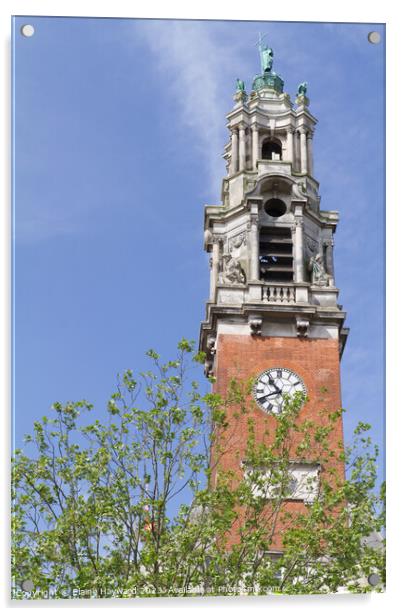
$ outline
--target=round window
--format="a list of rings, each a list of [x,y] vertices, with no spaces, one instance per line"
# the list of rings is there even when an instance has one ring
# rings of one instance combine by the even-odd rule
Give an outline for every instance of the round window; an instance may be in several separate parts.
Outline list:
[[[264,207],[267,214],[272,217],[277,218],[281,216],[286,213],[286,204],[281,200],[277,198],[272,198],[266,202]]]

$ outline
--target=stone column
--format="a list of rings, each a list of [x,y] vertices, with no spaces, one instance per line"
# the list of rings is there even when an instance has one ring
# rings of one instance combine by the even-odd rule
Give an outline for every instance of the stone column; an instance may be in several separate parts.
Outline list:
[[[287,138],[287,146],[288,154],[287,152],[288,157],[288,161],[292,163],[293,166],[294,164],[294,143],[293,139],[294,133],[295,132],[293,128],[288,129]]]
[[[210,300],[215,302],[215,296],[218,279],[219,257],[220,247],[219,242],[219,238],[215,237],[213,239],[212,252],[212,256],[210,260],[211,271],[210,274]]]
[[[233,129],[231,135],[231,156],[230,173],[233,174],[237,172],[238,170],[238,136],[237,129]]]
[[[312,131],[309,131],[307,135],[307,146],[308,168],[308,172],[310,176],[314,176],[313,159],[313,149],[312,145],[313,133]]]
[[[300,172],[300,133],[297,131],[295,131],[294,138],[294,156],[295,168],[297,172]]]
[[[245,126],[244,124],[240,124],[239,129],[239,171],[241,171],[245,170],[246,164],[246,153],[245,130]]]
[[[297,284],[304,281],[303,253],[303,221],[301,218],[297,218],[295,223],[292,227],[293,241],[294,271],[294,279]]]
[[[257,170],[257,163],[259,156],[259,134],[257,125],[253,125],[252,128],[252,166],[253,170]]]
[[[259,233],[258,218],[258,214],[251,214],[250,217],[249,235],[250,247],[250,275],[251,281],[259,281]]]
[[[323,240],[323,244],[325,248],[325,264],[326,270],[329,276],[333,279],[334,279],[334,270],[333,249],[334,243],[333,239]]]
[[[301,167],[301,173],[306,173],[308,172],[307,165],[307,144],[306,133],[305,129],[301,129],[300,134],[300,145]]]

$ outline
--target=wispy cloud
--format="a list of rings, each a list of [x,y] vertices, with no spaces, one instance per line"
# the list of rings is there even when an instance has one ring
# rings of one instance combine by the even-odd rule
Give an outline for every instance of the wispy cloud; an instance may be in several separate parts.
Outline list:
[[[144,37],[155,57],[157,70],[164,79],[165,89],[177,102],[178,118],[184,129],[190,131],[202,158],[202,162],[210,183],[209,194],[218,196],[220,192],[220,183],[225,171],[221,156],[227,136],[225,129],[225,115],[230,107],[230,99],[228,100],[227,84],[232,80],[234,89],[235,76],[245,74],[249,70],[236,42],[229,36],[218,36],[219,25],[212,27],[209,23],[185,21],[172,21],[167,28],[167,21],[154,21],[136,26],[136,31]],[[238,72],[234,75],[234,68]]]

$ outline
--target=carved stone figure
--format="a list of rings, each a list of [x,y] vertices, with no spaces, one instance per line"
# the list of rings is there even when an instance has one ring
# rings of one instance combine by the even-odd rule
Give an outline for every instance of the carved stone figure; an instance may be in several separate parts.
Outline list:
[[[229,254],[224,254],[223,259],[222,284],[244,284],[246,281],[246,277],[239,260],[234,258]]]
[[[311,280],[312,284],[319,286],[329,286],[331,278],[330,277],[325,270],[322,260],[322,256],[319,254],[311,257],[309,261],[309,270],[311,273]]]

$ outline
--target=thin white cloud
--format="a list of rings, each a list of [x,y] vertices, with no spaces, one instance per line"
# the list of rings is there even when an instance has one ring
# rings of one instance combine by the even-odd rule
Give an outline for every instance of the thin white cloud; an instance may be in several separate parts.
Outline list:
[[[184,129],[191,132],[195,146],[200,152],[203,164],[210,183],[210,193],[219,199],[221,179],[225,174],[225,167],[221,156],[228,136],[225,132],[225,115],[229,111],[231,102],[227,95],[227,81],[233,79],[233,92],[235,88],[235,77],[247,73],[247,68],[237,45],[226,36],[225,40],[217,35],[218,25],[214,28],[201,22],[181,21],[155,21],[146,23],[142,22],[135,31],[144,37],[155,57],[157,70],[164,79],[166,90],[176,100],[179,113],[178,117]],[[234,67],[237,72],[234,76]]]

